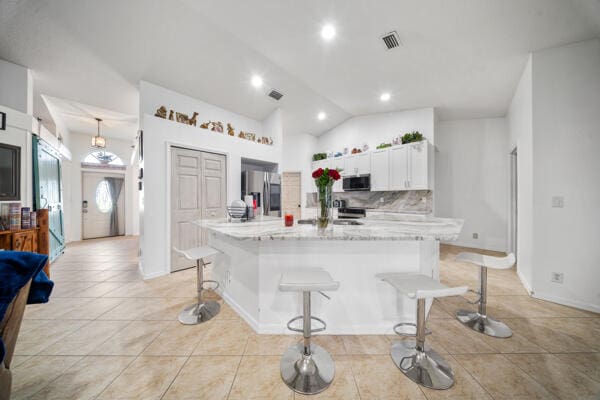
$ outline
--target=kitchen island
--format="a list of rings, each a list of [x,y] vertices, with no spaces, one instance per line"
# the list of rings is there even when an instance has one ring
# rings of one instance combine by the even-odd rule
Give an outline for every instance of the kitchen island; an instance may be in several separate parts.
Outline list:
[[[396,323],[403,321],[415,322],[415,302],[397,294],[391,286],[377,279],[376,274],[387,272],[411,272],[423,274],[439,279],[439,240],[455,241],[462,228],[462,220],[437,218],[414,215],[401,215],[390,219],[360,219],[360,225],[332,225],[324,232],[319,232],[316,226],[295,223],[293,227],[285,227],[282,219],[245,222],[210,221],[203,224],[208,233],[208,244],[222,252],[214,261],[213,278],[220,283],[219,291],[224,300],[228,304],[259,333],[287,333],[286,324],[288,320],[301,313],[302,297],[295,293],[278,291],[278,285],[281,273],[287,268],[324,268],[341,285],[337,291],[329,293],[330,300],[314,292],[312,298],[313,314],[327,321],[327,334],[389,334]]]

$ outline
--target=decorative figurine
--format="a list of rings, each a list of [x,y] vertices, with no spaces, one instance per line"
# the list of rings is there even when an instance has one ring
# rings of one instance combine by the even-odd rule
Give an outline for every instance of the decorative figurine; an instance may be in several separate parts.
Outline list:
[[[243,139],[246,138],[245,135],[246,134],[242,131],[241,130],[238,136],[238,137]]]
[[[201,124],[200,123],[200,128],[205,129],[209,129],[209,125],[211,124],[211,121],[207,121],[209,122],[205,122]]]
[[[161,118],[166,119],[167,115],[167,110],[165,106],[162,106],[156,111],[155,115],[156,117],[160,117]]]
[[[194,112],[192,117],[189,119],[187,123],[192,126],[196,126],[197,122],[197,118],[198,114],[197,112]]]
[[[171,109],[169,115],[168,119],[172,121],[174,120],[174,111],[172,110]]]
[[[176,112],[176,121],[180,123],[184,123],[187,124],[187,122],[189,119],[188,115],[182,113]]]
[[[230,123],[227,123],[227,131],[229,136],[234,136],[235,134],[235,133],[234,129]]]

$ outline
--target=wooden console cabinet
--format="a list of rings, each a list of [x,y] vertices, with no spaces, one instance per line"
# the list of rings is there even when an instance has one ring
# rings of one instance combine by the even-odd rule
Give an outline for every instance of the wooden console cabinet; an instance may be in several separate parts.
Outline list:
[[[48,210],[44,209],[37,211],[38,228],[34,228],[8,231],[0,231],[0,249],[8,250],[34,252],[49,255],[49,249]],[[50,265],[49,261],[44,268],[46,275],[50,278]]]

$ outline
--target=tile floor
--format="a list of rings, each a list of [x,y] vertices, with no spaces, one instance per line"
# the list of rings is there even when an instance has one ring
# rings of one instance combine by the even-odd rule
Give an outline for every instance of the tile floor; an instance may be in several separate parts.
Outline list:
[[[200,326],[182,326],[175,320],[179,310],[192,301],[195,293],[194,270],[182,271],[166,277],[143,282],[137,271],[137,238],[128,237],[81,242],[69,245],[64,255],[52,267],[52,278],[57,286],[49,304],[28,306],[16,350],[14,362],[13,399],[260,399],[288,399],[305,397],[293,393],[280,381],[278,356],[298,337],[255,334],[226,304],[216,319]],[[330,389],[312,398],[366,399],[597,399],[600,392],[600,315],[530,298],[521,285],[514,270],[489,272],[489,313],[504,320],[515,331],[511,339],[494,339],[468,330],[452,317],[454,310],[468,306],[462,298],[448,298],[435,302],[428,322],[433,334],[427,339],[431,346],[444,355],[455,371],[456,385],[449,391],[437,391],[421,388],[406,378],[392,363],[388,354],[391,344],[400,338],[392,336],[321,336],[315,339],[333,354],[336,364],[336,377]],[[452,261],[459,247],[442,246],[441,279],[448,284],[477,286],[478,272],[475,267]]]

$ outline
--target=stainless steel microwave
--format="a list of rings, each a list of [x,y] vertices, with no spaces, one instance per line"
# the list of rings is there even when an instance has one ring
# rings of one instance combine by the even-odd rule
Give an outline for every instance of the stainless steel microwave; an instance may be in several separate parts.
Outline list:
[[[343,179],[343,191],[369,191],[371,186],[370,185],[370,174],[366,174],[364,175],[345,177]]]

